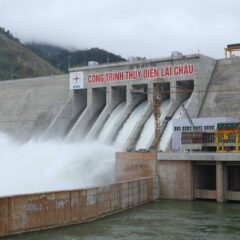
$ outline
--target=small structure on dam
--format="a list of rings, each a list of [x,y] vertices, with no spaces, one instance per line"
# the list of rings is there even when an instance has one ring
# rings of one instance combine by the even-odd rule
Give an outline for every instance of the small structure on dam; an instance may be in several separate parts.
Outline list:
[[[217,141],[217,130],[219,130],[219,126],[223,125],[227,125],[231,122],[237,124],[239,119],[227,117],[221,117],[223,118],[217,117],[219,118],[196,118],[192,119],[192,124],[186,119],[174,119],[173,122],[172,151],[177,151],[219,151],[219,147]],[[232,132],[228,133],[224,131],[224,134],[230,134],[229,138],[231,138],[231,143],[237,143],[232,139],[236,139],[236,137],[231,135]],[[197,136],[202,139],[193,138]],[[225,136],[225,140],[228,140],[228,137]],[[230,141],[226,142],[226,143],[230,144]],[[224,137],[220,138],[224,140]]]

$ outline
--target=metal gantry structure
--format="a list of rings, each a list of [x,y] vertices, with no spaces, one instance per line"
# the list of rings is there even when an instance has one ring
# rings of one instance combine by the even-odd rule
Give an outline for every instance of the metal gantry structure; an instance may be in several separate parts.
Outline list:
[[[228,52],[229,54],[229,58],[230,57],[234,56],[231,54],[234,52],[240,51],[240,43],[235,43],[237,44],[230,44],[226,46],[228,47],[224,48],[225,54],[225,58],[227,58],[228,56]]]
[[[225,123],[223,124],[218,124],[222,126],[220,127],[219,125],[218,129],[215,130],[214,135],[215,142],[216,146],[216,151],[219,152],[240,152],[240,123]]]

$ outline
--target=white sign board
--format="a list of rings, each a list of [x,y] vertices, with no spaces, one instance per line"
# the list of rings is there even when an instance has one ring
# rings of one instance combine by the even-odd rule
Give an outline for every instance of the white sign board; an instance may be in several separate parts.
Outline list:
[[[70,75],[70,89],[83,89],[83,72],[71,72]]]

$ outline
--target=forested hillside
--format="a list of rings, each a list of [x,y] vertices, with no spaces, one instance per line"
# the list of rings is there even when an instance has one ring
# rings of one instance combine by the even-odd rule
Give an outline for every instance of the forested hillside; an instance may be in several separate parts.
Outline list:
[[[96,61],[101,64],[108,63],[126,61],[126,59],[105,50],[97,48],[93,48],[85,50],[79,50],[71,51],[61,47],[44,44],[33,43],[23,44],[8,31],[0,27],[0,80],[14,79],[44,76],[67,73],[69,67],[83,66],[88,64],[89,61]]]
[[[16,38],[8,31],[0,27],[0,80],[25,78],[41,76],[54,75],[59,73],[57,69],[41,58],[28,49]]]
[[[57,68],[61,69],[62,71],[66,72],[68,71],[68,67],[82,66],[87,65],[89,61],[95,61],[101,63],[99,64],[106,63],[126,61],[126,59],[125,59],[120,56],[99,48],[93,48],[85,50],[70,51],[66,49],[59,47],[43,44],[32,43],[26,45],[29,49],[40,56],[51,64]]]

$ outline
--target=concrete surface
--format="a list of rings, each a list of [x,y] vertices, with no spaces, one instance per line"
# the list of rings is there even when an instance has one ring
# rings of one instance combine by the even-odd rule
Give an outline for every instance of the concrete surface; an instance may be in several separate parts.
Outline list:
[[[172,104],[171,110],[167,117],[171,117],[179,103],[191,94],[193,88],[193,92],[188,109],[189,113],[193,118],[197,115],[202,105],[202,101],[204,97],[198,90],[204,90],[208,86],[215,64],[215,60],[199,54],[194,55],[182,56],[159,59],[94,66],[71,69],[72,73],[79,71],[83,71],[83,80],[85,90],[78,90],[70,91],[69,88],[68,76],[51,77],[21,80],[15,81],[8,81],[1,83],[1,100],[0,111],[2,118],[0,124],[0,130],[5,131],[18,139],[28,140],[32,137],[43,135],[46,139],[51,138],[63,138],[67,135],[67,141],[77,141],[83,139],[89,132],[88,139],[95,138],[98,134],[105,121],[113,109],[122,101],[126,101],[126,110],[123,115],[119,120],[119,125],[112,134],[112,140],[116,137],[117,132],[135,107],[143,100],[148,100],[151,105],[153,102],[153,94],[156,83],[160,84],[163,91],[162,98],[170,97]],[[143,71],[158,69],[159,73],[171,68],[172,70],[181,66],[193,66],[193,72],[186,74],[171,74],[166,77],[165,72],[159,77],[150,76],[144,77]],[[91,83],[88,81],[89,77],[95,74],[105,74],[122,72],[126,73],[122,79],[118,81],[97,82]],[[127,79],[126,72],[139,71],[142,73],[138,79]],[[138,136],[141,126],[136,126],[135,136]],[[135,92],[141,90],[142,94]]]
[[[95,123],[105,107],[109,108],[108,107],[108,104],[106,107],[106,88],[90,88],[88,89],[87,90],[87,106],[83,113],[82,113],[73,126],[70,130],[66,138],[67,142],[75,142],[83,139],[94,124]]]
[[[118,183],[109,185],[83,189],[67,191],[42,193],[29,195],[14,196],[4,197],[0,198],[0,237],[14,234],[51,228],[87,222],[104,216],[122,211],[154,200],[159,198],[159,181],[158,177],[150,177],[150,178]]]
[[[83,112],[87,105],[87,91],[85,90],[81,90],[77,91],[73,91],[72,94],[66,103],[52,122],[49,126],[45,132],[42,137],[43,140],[53,139],[60,138],[58,139],[63,139],[69,132]]]
[[[160,162],[162,160],[166,161],[177,160],[196,161],[239,161],[240,163],[240,154],[238,153],[224,153],[208,152],[190,153],[192,152],[187,153],[181,152],[170,152],[166,153],[164,152],[160,152],[157,154],[157,158]]]
[[[140,101],[139,97],[142,94],[134,94],[134,91],[143,90],[142,100],[147,99],[151,105],[153,101],[154,84],[158,83],[163,91],[162,96],[163,98],[170,97],[172,104],[171,111],[169,111],[168,117],[172,117],[176,109],[184,99],[190,96],[193,91],[188,108],[188,111],[192,117],[196,117],[201,107],[204,96],[199,90],[204,91],[208,86],[215,64],[215,60],[197,53],[196,55],[192,55],[173,58],[174,57],[168,58],[149,60],[103,65],[75,68],[70,69],[71,73],[82,71],[83,73],[83,86],[88,89],[88,110],[84,114],[76,123],[70,132],[67,138],[69,140],[78,140],[81,135],[87,134],[85,121],[90,121],[91,112],[95,109],[97,104],[101,101],[102,97],[99,97],[97,101],[92,101],[95,96],[91,96],[94,89],[107,88],[106,99],[107,106],[104,111],[100,116],[100,119],[96,121],[92,128],[87,136],[87,139],[94,138],[97,134],[102,125],[102,124],[119,101],[118,99],[123,100],[125,94],[127,104],[126,111],[120,119],[119,124],[114,133],[112,133],[112,140],[115,137],[117,132],[134,108]],[[169,68],[173,69],[179,66],[189,66],[192,65],[194,70],[191,74],[178,75],[172,74],[162,77],[144,77],[142,75],[136,79],[129,80],[126,73],[132,71],[143,71],[143,69],[165,69]],[[122,79],[118,81],[102,81],[88,82],[93,76],[106,76],[110,73],[119,73],[120,71],[123,75]],[[137,136],[141,127],[136,126],[136,136]],[[134,137],[127,146],[131,147],[133,141],[135,141]]]
[[[43,134],[67,101],[69,97],[69,79],[67,75],[59,75],[57,76],[53,76],[37,78],[6,81],[0,82],[0,131],[6,133],[15,139],[23,142],[27,141],[31,138],[38,138]]]
[[[194,198],[193,193],[193,181],[192,164],[191,162],[183,161],[158,161],[157,164],[157,175],[159,176],[160,180],[160,198],[171,199],[191,200]]]
[[[149,103],[148,104],[142,112],[140,118],[137,122],[133,129],[131,129],[129,130],[131,134],[130,135],[126,141],[125,145],[125,149],[134,149],[140,133],[144,126],[144,125],[152,113],[152,105],[153,104]]]
[[[169,199],[191,200],[196,199],[212,199],[218,202],[223,202],[231,200],[238,201],[240,200],[240,183],[239,179],[240,175],[240,167],[239,154],[233,154],[229,153],[223,154],[208,154],[215,157],[206,159],[207,153],[203,154],[188,154],[188,157],[181,155],[179,159],[177,158],[178,154],[166,154],[158,153],[158,160],[156,160],[156,155],[152,152],[141,153],[141,152],[129,152],[125,153],[117,153],[116,158],[116,172],[117,180],[132,180],[135,178],[141,178],[153,176],[158,176],[160,180],[160,198]]]
[[[116,105],[123,101],[127,101],[127,107],[123,117],[119,120],[119,127],[116,127],[116,131],[112,134],[112,138],[116,137],[117,132],[133,109],[140,101],[138,94],[131,93],[137,86],[145,86],[147,90],[142,96],[142,100],[147,99],[151,104],[153,101],[153,89],[156,82],[160,83],[164,90],[163,97],[170,97],[172,105],[167,117],[170,118],[182,100],[191,94],[190,101],[187,109],[191,117],[220,117],[224,116],[240,118],[239,105],[240,99],[238,90],[240,71],[240,59],[236,58],[216,60],[200,54],[182,56],[150,60],[145,60],[113,64],[75,68],[71,69],[72,72],[83,71],[83,74],[86,91],[83,95],[79,94],[81,90],[69,91],[69,79],[67,75],[9,81],[0,82],[0,130],[9,134],[15,138],[22,141],[26,141],[33,137],[38,137],[44,134],[47,138],[54,137],[64,138],[66,132],[70,132],[69,137],[75,135],[76,137],[71,137],[77,140],[80,135],[86,135],[91,128],[88,138],[95,138],[101,128],[103,123],[107,118]],[[142,78],[134,80],[130,80],[124,79],[120,81],[99,82],[90,84],[87,80],[88,76],[95,73],[103,74],[107,72],[128,71],[142,69],[163,68],[186,65],[194,64],[194,73],[187,75],[170,76],[157,78]],[[104,108],[105,105],[106,107],[99,120],[93,119],[97,112]],[[194,88],[192,94],[183,91],[190,90]]]
[[[230,117],[236,117],[240,119],[240,95],[239,93],[240,89],[239,85],[240,81],[240,58],[234,58],[232,59],[226,59],[218,60],[209,88],[203,103],[202,108],[199,114],[199,117],[223,117],[221,116]]]
[[[115,170],[116,168],[116,180],[119,181],[126,181],[148,177],[153,177],[156,173],[156,153],[151,153],[131,152],[127,153],[123,152],[117,152],[116,155]]]

